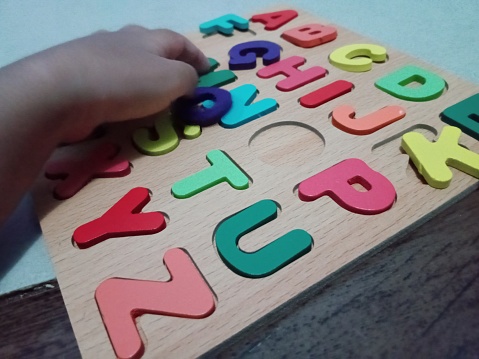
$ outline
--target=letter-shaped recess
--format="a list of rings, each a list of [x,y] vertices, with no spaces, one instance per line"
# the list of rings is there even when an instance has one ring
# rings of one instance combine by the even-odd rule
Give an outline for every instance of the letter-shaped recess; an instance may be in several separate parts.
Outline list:
[[[140,280],[124,278],[109,278],[102,282],[95,291],[95,298],[104,324],[117,358],[138,359],[144,354],[145,348],[135,322],[136,318],[144,314],[151,314],[196,319],[208,317],[215,311],[216,307],[214,295],[209,286],[189,255],[182,248],[172,248],[165,253],[163,260],[171,276],[171,280],[165,281]]]
[[[179,145],[179,138],[173,125],[171,115],[168,114],[163,116],[159,116],[155,119],[154,124],[155,131],[158,138],[157,140],[152,140],[149,129],[145,128],[136,129],[132,136],[132,140],[136,147],[140,152],[150,156],[163,155],[172,151]]]
[[[209,126],[218,122],[224,114],[228,112],[232,105],[232,101],[231,94],[226,90],[213,87],[197,87],[193,95],[190,97],[185,96],[180,98],[173,103],[171,111],[175,117],[186,123],[192,125]],[[210,105],[206,106],[200,105],[207,100]]]
[[[300,47],[307,48],[315,47],[328,42],[335,40],[337,36],[337,29],[331,26],[326,26],[319,24],[309,24],[297,27],[284,32],[281,37],[293,44]]]
[[[343,95],[350,92],[353,88],[353,84],[348,81],[344,80],[338,80],[331,83],[308,94],[301,97],[299,101],[302,106],[308,108],[314,108],[319,106],[334,99]]]
[[[251,41],[238,44],[232,47],[229,53],[230,58],[229,65],[230,70],[239,70],[254,69],[256,66],[256,57],[263,57],[263,65],[269,65],[276,62],[280,59],[281,48],[278,44],[268,41],[261,40],[263,41]]]
[[[73,235],[73,239],[80,249],[88,248],[97,244],[110,238],[119,237],[145,235],[157,233],[166,228],[166,222],[162,213],[156,212],[141,213],[141,211],[150,200],[150,195],[148,189],[141,187],[137,187],[132,189],[99,218],[82,225],[75,230]]]
[[[419,102],[432,100],[441,96],[446,85],[445,81],[437,75],[431,72],[416,66],[409,65],[404,67],[377,80],[375,84],[376,87],[393,96],[405,100]],[[414,83],[418,83],[420,86],[407,86]]]
[[[447,109],[443,111],[441,117],[442,121],[450,125],[458,127],[465,133],[479,141],[479,94],[476,94],[468,98],[447,108]]]
[[[209,58],[210,66],[210,71],[207,73],[199,77],[198,87],[221,87],[230,83],[234,82],[237,78],[233,72],[229,70],[225,70],[213,71],[220,65],[215,59]]]
[[[243,190],[249,188],[249,180],[247,176],[226,154],[219,150],[212,150],[206,155],[207,159],[211,166],[200,171],[175,183],[172,187],[172,192],[174,197],[182,199],[191,197],[222,182],[227,182],[234,188],[238,190]]]
[[[275,111],[278,107],[277,101],[272,98],[266,98],[254,103],[253,102],[258,94],[257,88],[251,84],[245,84],[230,91],[233,100],[232,102],[232,106],[229,112],[224,115],[220,121],[220,125],[226,128],[235,128]]]
[[[372,67],[372,62],[382,62],[386,61],[387,55],[387,50],[382,46],[371,44],[353,44],[344,46],[335,50],[330,54],[329,59],[330,63],[339,69],[350,72],[363,72],[370,71]]]
[[[307,253],[311,250],[313,243],[313,239],[306,231],[299,229],[295,229],[282,236],[255,252],[250,253],[242,251],[238,245],[241,237],[267,223],[273,220],[277,217],[277,204],[271,200],[262,200],[246,208],[221,222],[216,229],[215,234],[215,241],[218,252],[224,263],[234,272],[242,276],[249,278],[259,278],[269,276]]]
[[[257,72],[258,77],[263,78],[270,78],[279,75],[284,75],[288,77],[280,81],[276,84],[276,88],[281,91],[291,91],[325,76],[326,74],[326,70],[319,66],[314,66],[303,71],[296,69],[300,66],[306,63],[306,59],[299,56],[292,56],[275,63],[267,66],[261,69]]]
[[[332,113],[332,124],[343,131],[351,134],[360,135],[368,135],[384,127],[405,117],[406,113],[405,109],[400,106],[387,106],[360,118],[353,118],[356,114],[355,110],[352,106],[344,105],[334,109]]]
[[[226,35],[232,35],[235,28],[243,31],[248,30],[249,26],[249,21],[237,15],[233,14],[227,14],[212,20],[203,23],[199,25],[200,32],[209,35],[213,34],[217,32]]]
[[[452,173],[448,166],[453,167],[474,177],[479,179],[479,155],[459,145],[460,129],[452,126],[445,126],[436,142],[429,142],[422,134],[415,132],[410,132],[403,135],[402,140],[402,147],[410,157],[420,173],[431,187],[440,189],[448,187],[452,179]]]
[[[84,157],[80,158],[69,158],[48,163],[45,170],[45,176],[50,179],[63,179],[63,181],[57,184],[53,190],[54,196],[58,199],[67,199],[73,196],[85,186],[94,178],[110,178],[127,176],[131,171],[129,161],[119,156],[120,146],[110,143],[105,143],[96,147]]]
[[[394,186],[386,177],[370,168],[366,163],[359,159],[352,158],[343,161],[301,182],[298,189],[299,197],[302,201],[313,201],[325,195],[330,197],[338,204],[342,207],[351,212],[361,214],[370,215],[382,213],[391,208],[395,201],[396,197],[396,192]],[[365,188],[365,192],[356,190],[353,185],[358,184]]]
[[[254,15],[251,19],[252,22],[259,22],[265,24],[265,30],[270,31],[275,30],[279,28],[292,20],[298,16],[298,13],[294,10],[283,10],[279,11]]]

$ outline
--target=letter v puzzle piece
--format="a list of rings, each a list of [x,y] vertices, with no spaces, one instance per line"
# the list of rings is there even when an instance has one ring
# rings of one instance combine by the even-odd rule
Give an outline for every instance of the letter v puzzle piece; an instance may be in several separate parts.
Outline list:
[[[164,256],[164,262],[171,276],[171,281],[161,281],[139,280],[121,278],[110,278],[102,282],[96,290],[95,297],[101,316],[117,358],[138,359],[144,354],[145,348],[136,326],[135,318],[144,314],[152,314],[197,319],[208,317],[216,310],[215,297],[208,284],[188,254],[182,248],[174,248],[167,251]]]
[[[92,246],[110,238],[117,237],[152,234],[162,231],[166,226],[166,222],[163,214],[158,212],[140,213],[140,212],[150,200],[150,195],[148,189],[142,187],[138,187],[131,190],[99,218],[82,225],[75,230],[72,238],[81,250]]]
[[[71,158],[48,163],[45,170],[45,176],[50,179],[62,179],[64,180],[56,185],[53,192],[55,197],[59,199],[67,199],[73,196],[94,178],[104,178],[121,177],[130,174],[130,165],[129,161],[119,156],[120,147],[111,143],[106,143],[96,147],[84,158],[75,159]]]

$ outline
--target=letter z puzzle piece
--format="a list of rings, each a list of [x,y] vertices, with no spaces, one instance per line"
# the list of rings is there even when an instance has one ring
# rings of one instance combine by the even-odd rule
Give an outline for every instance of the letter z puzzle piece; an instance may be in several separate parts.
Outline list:
[[[117,357],[123,359],[138,359],[144,354],[145,348],[135,322],[136,317],[146,314],[151,314],[196,319],[200,319],[210,316],[216,309],[215,297],[208,284],[188,254],[180,248],[175,248],[167,251],[164,256],[164,262],[171,276],[171,280],[165,281],[140,280],[121,278],[109,278],[102,282],[96,290],[95,297],[102,319],[114,350]]]
[[[62,179],[64,180],[56,185],[53,192],[55,197],[59,199],[67,199],[73,196],[85,186],[94,178],[105,178],[122,177],[131,173],[130,165],[129,161],[119,156],[120,147],[111,143],[106,143],[96,147],[83,158],[70,158],[48,163],[45,170],[45,176],[50,179]]]
[[[390,209],[394,203],[396,198],[396,192],[394,186],[386,177],[370,168],[366,163],[361,160],[352,158],[345,160],[301,182],[298,189],[299,197],[302,201],[313,201],[321,197],[326,195],[330,197],[342,207],[354,213],[369,215],[378,214]],[[365,188],[365,192],[359,191],[354,188],[352,184],[359,184]]]
[[[163,214],[158,212],[140,213],[141,211],[150,200],[150,195],[147,188],[138,187],[131,190],[116,203],[106,212],[102,216],[79,227],[74,232],[73,239],[80,249],[85,249],[113,237],[120,237],[153,234],[162,231],[166,226],[166,222]]]
[[[479,179],[479,155],[459,145],[460,129],[452,126],[445,126],[436,142],[429,142],[422,134],[415,132],[410,132],[403,135],[401,146],[410,157],[420,173],[431,187],[440,189],[448,187],[452,179],[452,173],[448,166],[453,167],[474,177]]]
[[[242,276],[249,278],[259,278],[269,276],[309,252],[313,245],[313,239],[306,231],[299,229],[295,229],[276,239],[272,242],[258,250],[254,252],[250,253],[242,251],[238,245],[241,237],[267,223],[273,220],[277,217],[277,204],[271,200],[262,200],[231,216],[226,219],[219,224],[215,232],[215,241],[218,252],[224,263],[234,272]]]

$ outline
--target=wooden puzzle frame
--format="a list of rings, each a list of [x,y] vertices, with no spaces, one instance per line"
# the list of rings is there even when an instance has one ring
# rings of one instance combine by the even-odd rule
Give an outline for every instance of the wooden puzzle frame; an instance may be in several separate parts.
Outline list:
[[[260,90],[256,101],[271,97],[279,103],[279,109],[236,128],[225,128],[217,124],[203,128],[200,136],[193,139],[181,138],[173,151],[156,156],[144,155],[132,143],[132,134],[140,128],[153,128],[155,117],[109,127],[105,137],[58,149],[52,160],[90,152],[98,144],[112,142],[121,146],[120,155],[132,164],[131,173],[124,177],[94,179],[71,198],[61,201],[52,197],[52,190],[60,182],[39,178],[35,188],[35,200],[43,232],[57,272],[57,276],[82,356],[90,358],[115,356],[95,298],[95,290],[110,277],[149,281],[168,281],[170,276],[163,262],[165,254],[175,248],[184,249],[193,262],[181,262],[199,271],[213,293],[214,303],[197,310],[204,315],[141,315],[137,322],[145,348],[144,357],[194,357],[205,353],[315,285],[332,277],[338,270],[386,244],[476,188],[478,182],[474,177],[454,169],[451,184],[442,190],[429,186],[401,148],[401,135],[412,131],[421,133],[430,141],[437,139],[446,125],[439,116],[445,109],[477,93],[477,87],[461,79],[387,47],[387,61],[372,64],[372,69],[365,72],[348,72],[331,65],[329,57],[334,50],[350,44],[377,44],[339,26],[299,11],[299,15],[276,30],[267,31],[261,22],[249,22],[249,31],[234,31],[233,36],[192,34],[188,37],[208,55],[220,63],[218,70],[228,69],[228,50],[237,44],[254,40],[271,41],[282,46],[281,59],[298,55],[307,60],[300,70],[319,65],[327,70],[327,75],[291,91],[280,91],[275,86],[283,77],[259,78],[256,73],[264,67],[259,58],[255,69],[234,71],[237,80],[220,88],[231,90],[245,84],[253,84]],[[259,278],[247,278],[230,269],[218,252],[215,240],[218,228],[243,210],[263,200],[270,200],[277,204],[277,217],[241,237],[240,248],[246,252],[255,252],[293,229],[302,229],[312,237],[313,246],[273,273]],[[325,195],[308,203],[300,199],[299,186],[305,180],[346,160],[357,158],[389,180],[394,187],[397,197],[391,208],[375,214],[353,213]],[[152,194],[150,203],[143,203],[142,213],[160,212],[166,217],[166,228],[156,233],[106,239],[81,250],[71,241],[76,228],[100,217],[132,189],[139,187],[148,189]],[[224,182],[184,199],[172,196],[172,185],[210,166],[205,156],[212,150],[222,150],[249,178],[248,189],[236,189]],[[414,65],[438,75],[446,81],[447,89],[438,98],[421,102],[402,100],[375,87],[376,80],[408,65]],[[351,105],[360,117],[390,105],[400,106],[406,110],[406,116],[370,134],[356,135],[345,132],[332,124],[331,113],[341,105]],[[283,32],[307,24],[330,25],[337,29],[337,39],[309,48],[300,47],[280,37]],[[340,79],[354,84],[353,90],[315,108],[302,107],[298,99]],[[460,144],[475,153],[479,152],[479,141],[466,134],[461,134]],[[369,190],[355,181],[356,191]]]

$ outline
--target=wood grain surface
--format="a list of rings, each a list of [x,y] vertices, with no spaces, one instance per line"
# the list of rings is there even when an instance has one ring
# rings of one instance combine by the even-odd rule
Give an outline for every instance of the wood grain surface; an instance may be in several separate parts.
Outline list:
[[[295,358],[451,358],[459,359],[476,358],[479,350],[479,227],[476,222],[479,217],[479,191],[475,191],[409,234],[402,237],[379,252],[343,271],[325,286],[317,285],[305,296],[245,331],[204,356],[208,358],[268,358],[272,357]],[[14,293],[0,298],[0,330],[2,334],[0,358],[81,358],[57,282],[52,282],[31,290]]]
[[[306,66],[319,65],[329,69],[327,77],[288,93],[274,89],[278,78],[258,79],[255,70],[237,71],[238,80],[224,88],[231,89],[246,83],[254,83],[260,91],[259,98],[274,97],[280,106],[277,111],[236,129],[225,129],[217,125],[204,128],[200,138],[190,141],[183,140],[175,151],[163,156],[152,157],[139,154],[131,144],[130,135],[136,128],[152,124],[152,118],[111,127],[104,138],[61,149],[53,157],[58,158],[69,152],[79,153],[102,141],[113,141],[122,145],[122,153],[133,165],[132,173],[124,178],[94,180],[71,199],[59,202],[51,197],[52,182],[40,177],[35,188],[35,197],[43,231],[56,268],[58,280],[82,355],[86,358],[110,357],[114,355],[94,299],[94,291],[103,280],[112,277],[158,280],[169,279],[162,258],[167,249],[175,247],[186,248],[218,298],[216,312],[202,320],[146,315],[137,321],[148,340],[145,357],[173,356],[178,357],[197,356],[209,351],[319,283],[333,280],[339,270],[396,239],[477,187],[477,180],[456,170],[451,184],[447,189],[437,190],[426,185],[409,163],[408,158],[400,149],[400,134],[415,129],[433,141],[444,125],[438,116],[442,110],[479,91],[476,86],[389,48],[387,62],[374,65],[372,71],[364,73],[348,73],[331,66],[327,56],[336,48],[353,43],[376,43],[337,26],[339,35],[335,41],[310,49],[301,49],[279,38],[283,29],[266,33],[260,24],[251,24],[251,32],[237,33],[231,37],[190,35],[191,39],[209,56],[217,59],[224,69],[228,61],[227,49],[240,42],[261,39],[277,42],[283,48],[282,59],[296,54],[307,58]],[[294,228],[302,228],[313,236],[314,246],[312,251],[271,276],[254,280],[238,276],[227,268],[217,254],[213,242],[214,230],[220,221],[262,199],[273,199],[281,205],[280,218],[244,237],[241,243],[242,250],[253,251]],[[327,197],[306,204],[298,199],[295,188],[301,181],[347,158],[360,158],[391,181],[397,190],[397,201],[390,210],[375,216],[358,215],[344,210]],[[100,216],[133,187],[147,187],[154,195],[144,211],[162,211],[169,216],[168,228],[156,235],[112,239],[83,251],[71,245],[71,236],[76,227]],[[169,191],[174,183],[209,166],[204,156],[212,149],[224,150],[252,179],[251,188],[238,192],[224,183],[188,199],[176,200]],[[439,99],[421,103],[398,100],[374,87],[375,80],[406,64],[415,64],[439,74],[447,81],[448,89]],[[391,104],[406,107],[406,118],[368,136],[356,136],[345,133],[332,126],[329,113],[341,104],[352,104],[360,115]],[[342,79],[350,81],[356,86],[352,92],[315,109],[305,109],[298,104],[298,98],[333,81]],[[301,12],[299,17],[288,24],[287,28],[315,22],[329,23]],[[463,134],[461,144],[479,153],[479,142]]]

